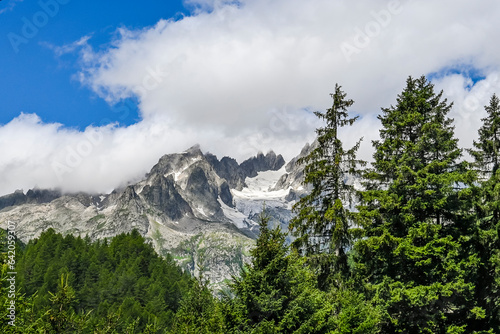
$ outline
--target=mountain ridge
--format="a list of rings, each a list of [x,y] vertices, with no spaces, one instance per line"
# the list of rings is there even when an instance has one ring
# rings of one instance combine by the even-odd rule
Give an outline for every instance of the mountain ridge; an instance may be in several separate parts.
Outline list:
[[[0,227],[4,228],[7,221],[15,221],[18,238],[25,242],[40,235],[42,231],[52,228],[64,234],[87,235],[93,239],[103,239],[135,229],[152,243],[159,254],[172,253],[179,264],[196,276],[200,267],[206,267],[204,274],[218,288],[222,287],[225,280],[238,273],[249,258],[249,251],[258,233],[257,219],[264,203],[274,218],[274,223],[286,228],[291,217],[291,202],[285,199],[287,192],[293,191],[290,176],[281,183],[282,189],[276,189],[278,178],[293,173],[294,166],[289,166],[290,172],[285,172],[285,162],[282,156],[270,151],[265,155],[261,153],[238,164],[233,158],[224,157],[220,160],[211,153],[205,153],[196,145],[183,152],[163,155],[140,182],[114,190],[108,194],[64,193],[58,190],[32,189],[25,194],[21,191],[0,197]],[[252,191],[257,194],[265,194],[263,198],[248,196]],[[263,184],[265,189],[255,188]]]

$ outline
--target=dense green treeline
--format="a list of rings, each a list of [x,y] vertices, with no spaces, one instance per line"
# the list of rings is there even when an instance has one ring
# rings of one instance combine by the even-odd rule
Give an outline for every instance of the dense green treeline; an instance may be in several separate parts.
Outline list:
[[[355,127],[356,117],[350,118],[348,110],[354,102],[347,99],[340,86],[335,87],[332,107],[316,114],[325,124],[317,130],[318,142],[310,154],[298,161],[305,164],[305,182],[312,186],[312,192],[296,203],[289,231],[295,238],[289,246],[284,231],[268,228],[270,218],[264,212],[260,219],[260,234],[251,253],[252,258],[239,277],[233,278],[227,291],[214,296],[203,276],[195,280],[182,273],[170,257],[160,258],[137,232],[94,243],[87,239],[64,237],[49,230],[27,245],[17,247],[17,281],[16,328],[7,326],[7,308],[1,309],[3,332],[42,333],[448,333],[500,333],[500,101],[494,94],[485,108],[487,115],[472,148],[467,150],[473,161],[467,161],[454,133],[453,121],[448,115],[452,107],[425,77],[409,78],[393,106],[382,109],[380,139],[372,142],[375,152],[370,166],[356,157],[360,143],[345,149],[339,135],[342,126]],[[6,292],[8,264],[3,264],[2,277]],[[353,178],[362,182],[361,189],[354,187]]]
[[[19,247],[16,256],[16,284],[18,296],[23,295],[16,309],[16,332],[28,332],[26,328],[22,329],[22,322],[34,330],[48,333],[55,332],[71,332],[79,330],[83,332],[105,331],[106,326],[114,329],[113,333],[143,332],[147,327],[164,328],[170,327],[183,295],[190,289],[194,282],[188,274],[182,272],[171,257],[160,258],[152,248],[137,231],[117,236],[109,241],[91,242],[89,238],[76,238],[70,235],[64,237],[51,229],[41,234],[40,238],[30,241],[23,249]],[[4,265],[1,277],[5,277],[8,268]],[[2,320],[6,319],[5,308],[1,308]],[[2,294],[2,306],[7,298],[7,294]],[[14,329],[4,326],[4,332]]]

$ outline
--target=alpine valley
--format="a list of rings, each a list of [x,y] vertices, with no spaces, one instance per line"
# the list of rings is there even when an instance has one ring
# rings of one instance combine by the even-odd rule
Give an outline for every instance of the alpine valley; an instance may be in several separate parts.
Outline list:
[[[296,163],[298,158],[308,153],[312,146],[306,145],[298,156],[286,164],[282,156],[271,151],[265,155],[261,153],[239,164],[235,159],[224,157],[220,160],[214,154],[204,153],[196,145],[181,153],[164,155],[142,180],[107,194],[91,194],[83,193],[67,194],[57,190],[33,189],[25,193],[21,190],[0,198],[0,228],[7,228],[8,221],[15,222],[17,237],[24,243],[39,236],[44,231],[51,228],[60,233],[84,237],[88,236],[93,240],[108,238],[135,229],[149,241],[161,256],[170,253],[184,269],[197,277],[203,270],[203,276],[209,279],[214,290],[223,288],[232,275],[239,275],[244,264],[250,260],[249,253],[259,232],[257,220],[264,205],[272,218],[270,224],[287,229],[293,203],[306,191],[302,183],[304,167]]]

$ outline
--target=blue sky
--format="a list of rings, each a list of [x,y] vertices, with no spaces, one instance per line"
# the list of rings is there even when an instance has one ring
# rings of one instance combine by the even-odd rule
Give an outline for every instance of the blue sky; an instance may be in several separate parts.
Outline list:
[[[0,84],[2,88],[0,92],[0,124],[6,124],[21,113],[36,113],[45,122],[59,122],[67,126],[82,129],[91,124],[101,125],[111,122],[118,122],[123,125],[134,124],[139,118],[135,99],[131,99],[115,106],[111,106],[89,89],[73,78],[78,69],[78,54],[66,54],[58,57],[50,46],[62,46],[73,42],[84,36],[91,35],[90,44],[97,49],[109,44],[115,34],[117,28],[141,29],[155,24],[162,18],[178,19],[190,13],[180,1],[145,0],[140,2],[124,0],[89,1],[71,0],[58,2],[54,0],[30,1],[2,0],[0,4],[0,11],[5,10],[0,16]],[[27,25],[24,20],[42,25],[34,36],[18,43],[11,33],[24,38],[23,27]],[[50,14],[47,23],[43,25],[44,15],[39,12]]]
[[[467,0],[419,1],[405,0],[208,0],[156,1],[1,0],[0,8],[0,196],[21,189],[25,191],[34,187],[101,193],[140,179],[164,154],[182,151],[198,143],[202,149],[221,157],[227,155],[241,161],[261,151],[273,150],[288,159],[298,154],[305,143],[313,141],[318,121],[310,111],[324,110],[331,105],[329,94],[338,82],[354,103],[351,112],[361,117],[354,127],[342,132],[344,144],[349,145],[364,137],[359,152],[361,159],[370,160],[373,152],[370,142],[378,138],[380,123],[377,118],[381,108],[393,105],[408,76],[426,75],[454,106],[450,114],[455,120],[456,135],[462,147],[471,147],[485,114],[484,107],[493,93],[500,94],[500,44],[496,42],[500,28],[500,1],[484,0],[480,3]]]

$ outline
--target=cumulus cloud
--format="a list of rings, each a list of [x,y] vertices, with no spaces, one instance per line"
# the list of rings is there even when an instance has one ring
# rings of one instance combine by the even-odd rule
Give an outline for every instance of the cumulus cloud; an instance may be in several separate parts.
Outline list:
[[[1,195],[11,193],[19,189],[27,190],[33,188],[57,188],[67,192],[107,193],[130,182],[137,181],[143,177],[163,154],[183,151],[193,144],[200,143],[203,150],[222,155],[228,145],[233,147],[243,156],[248,157],[258,151],[267,151],[271,145],[277,145],[283,148],[283,153],[291,157],[297,153],[295,148],[303,144],[305,139],[300,137],[290,139],[285,134],[285,129],[297,127],[296,120],[286,118],[286,113],[281,114],[276,111],[268,128],[246,131],[231,138],[235,143],[229,142],[227,137],[215,129],[202,129],[188,126],[180,127],[162,116],[152,117],[127,127],[119,127],[113,124],[102,127],[89,126],[83,131],[65,128],[62,124],[52,123],[45,123],[35,114],[22,114],[7,124],[0,126],[0,147],[2,147],[2,158],[0,162],[0,185]]]
[[[273,0],[224,1],[220,0],[186,0],[186,5],[194,8],[193,15],[177,20],[160,20],[155,26],[137,30],[119,29],[118,38],[107,48],[96,51],[89,46],[87,37],[58,51],[80,49],[81,67],[78,79],[112,104],[129,97],[138,97],[142,121],[126,128],[113,127],[89,128],[82,132],[73,131],[56,124],[45,124],[32,115],[22,115],[0,129],[0,138],[14,149],[1,167],[0,194],[19,186],[60,186],[66,189],[96,190],[109,189],[146,171],[162,154],[181,150],[197,142],[206,150],[222,155],[231,155],[241,160],[258,151],[272,148],[290,158],[298,152],[305,142],[313,139],[317,122],[310,111],[327,109],[331,104],[329,95],[336,83],[341,84],[349,97],[356,101],[351,111],[362,117],[355,126],[343,132],[347,144],[352,144],[363,135],[362,158],[369,159],[371,155],[370,141],[377,138],[379,125],[376,116],[381,108],[395,103],[408,75],[419,76],[462,66],[476,68],[484,73],[484,79],[474,82],[464,73],[447,73],[432,80],[456,104],[452,114],[462,146],[470,146],[484,113],[483,107],[493,92],[499,92],[498,76],[500,68],[498,43],[494,43],[499,29],[500,2],[493,0],[484,0],[480,6],[467,0],[421,1],[401,0],[389,1]],[[65,159],[68,146],[72,148],[94,131],[102,133],[103,141],[61,180],[54,172],[50,162]],[[13,129],[31,134],[19,143],[4,134]],[[36,141],[41,135],[49,142],[37,151]],[[31,167],[37,171],[20,176]],[[9,171],[15,165],[19,173]]]

